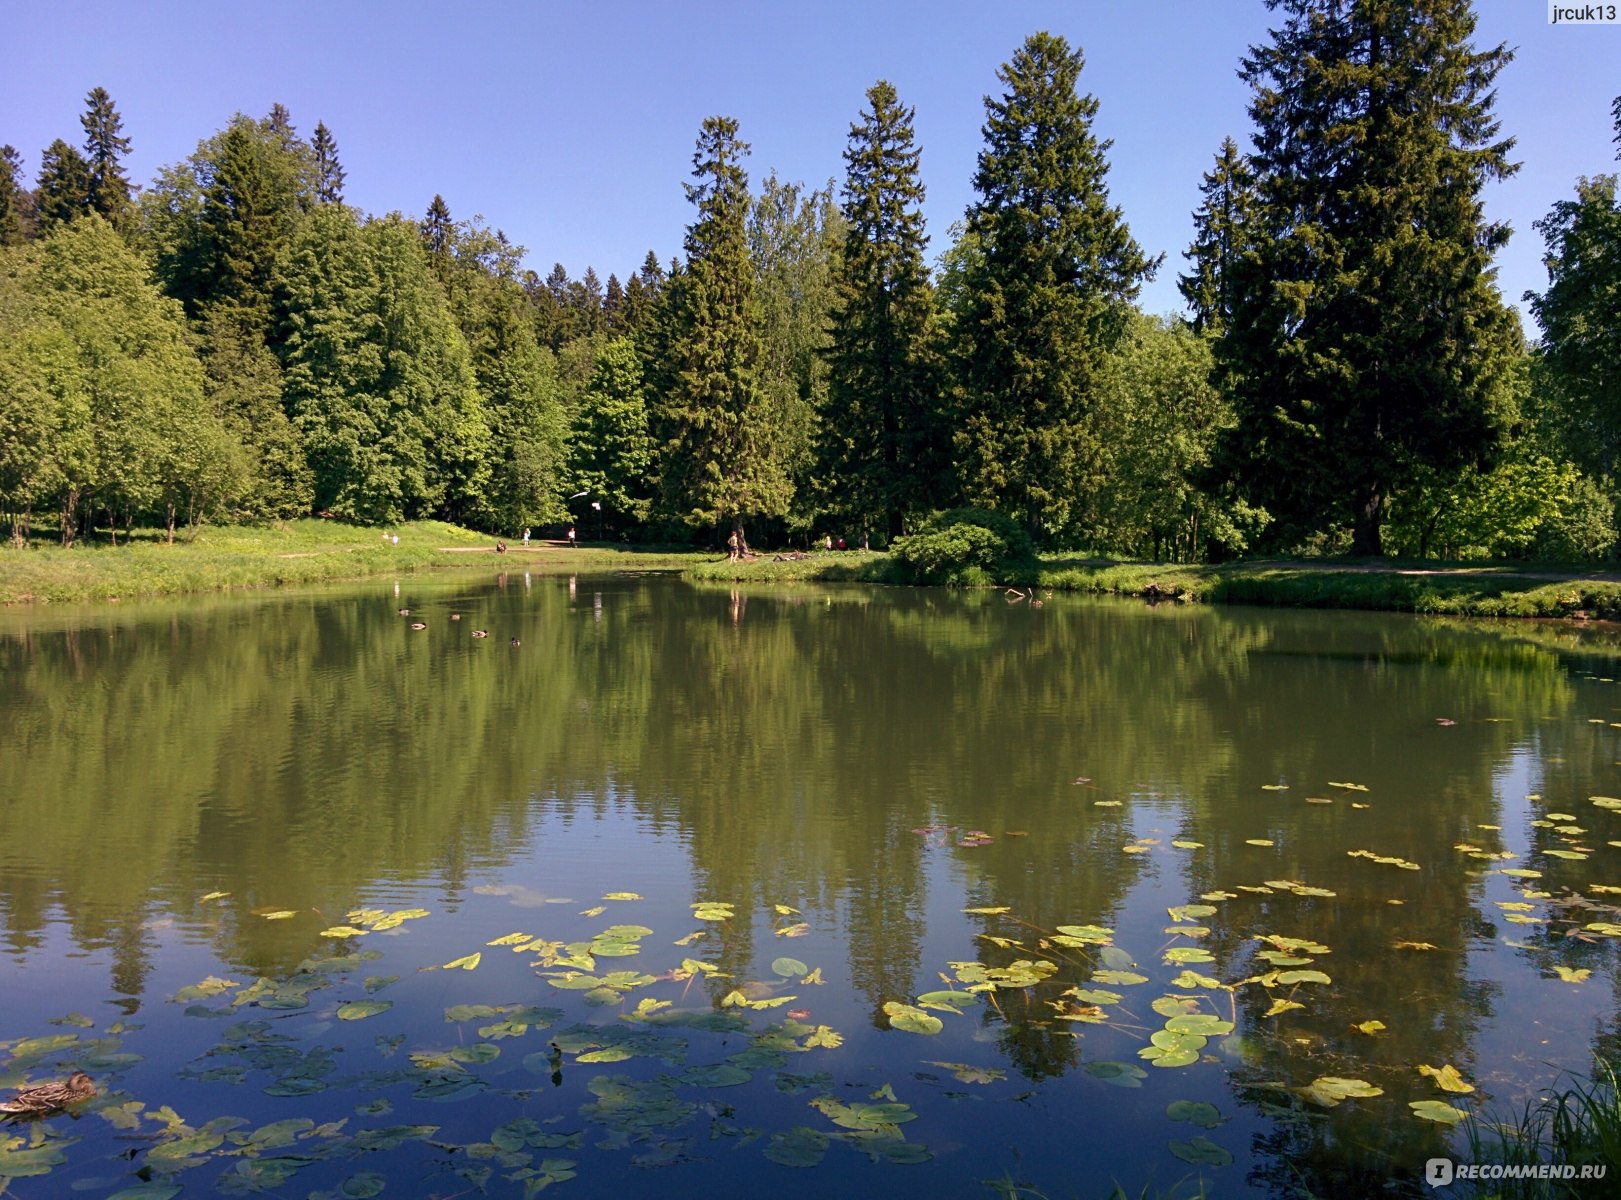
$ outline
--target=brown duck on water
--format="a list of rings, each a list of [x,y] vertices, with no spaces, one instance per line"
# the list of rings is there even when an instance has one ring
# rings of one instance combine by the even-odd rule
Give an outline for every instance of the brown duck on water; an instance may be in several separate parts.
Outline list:
[[[55,1082],[21,1089],[11,1101],[0,1102],[0,1112],[13,1116],[39,1116],[46,1115],[92,1097],[97,1093],[90,1076],[83,1072],[76,1072],[65,1082]]]

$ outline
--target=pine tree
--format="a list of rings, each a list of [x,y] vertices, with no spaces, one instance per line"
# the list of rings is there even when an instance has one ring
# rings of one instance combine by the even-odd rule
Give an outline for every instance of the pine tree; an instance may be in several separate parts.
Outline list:
[[[54,226],[72,221],[90,212],[90,168],[78,151],[61,139],[57,139],[44,151],[35,196],[35,209],[40,234],[48,233]]]
[[[1286,540],[1336,525],[1352,527],[1354,553],[1380,554],[1382,523],[1391,495],[1420,470],[1453,471],[1490,454],[1498,437],[1493,402],[1518,336],[1497,291],[1492,256],[1508,239],[1507,227],[1485,220],[1480,194],[1485,184],[1515,170],[1492,113],[1494,78],[1511,56],[1507,48],[1473,49],[1475,19],[1468,0],[1268,0],[1287,15],[1269,45],[1251,48],[1240,74],[1251,87],[1257,216],[1233,279],[1231,324],[1218,345],[1218,362],[1240,418],[1227,443],[1227,461],[1250,499],[1266,505]]]
[[[900,104],[894,86],[881,80],[866,92],[869,107],[849,132],[842,210],[845,227],[842,255],[836,265],[823,456],[830,489],[840,495],[854,518],[876,518],[893,538],[904,532],[907,514],[927,510],[944,499],[942,481],[948,474],[949,437],[942,414],[943,385],[925,253],[928,243],[921,206],[924,198],[913,126],[915,110]]]
[[[1200,332],[1220,333],[1230,323],[1233,305],[1233,277],[1236,260],[1243,253],[1245,236],[1254,218],[1255,200],[1253,175],[1236,142],[1230,137],[1224,139],[1213,170],[1205,174],[1201,186],[1202,204],[1194,214],[1196,233],[1194,242],[1187,254],[1193,269],[1178,279],[1178,288],[1191,309],[1194,329]]]
[[[441,195],[436,193],[419,228],[431,268],[442,285],[448,286],[450,277],[452,248],[455,232],[449,208]]]
[[[622,332],[622,312],[625,296],[624,289],[615,273],[610,273],[604,289],[602,305],[603,326],[605,331],[614,334]]]
[[[331,132],[323,122],[318,122],[311,145],[315,156],[316,176],[316,199],[322,203],[342,203],[346,173],[338,159],[338,146]]]
[[[1032,536],[1065,527],[1077,499],[1098,485],[1102,453],[1088,418],[1091,377],[1123,332],[1129,303],[1159,264],[1142,253],[1117,208],[1110,206],[1105,182],[1108,144],[1091,133],[1099,102],[1075,91],[1084,56],[1060,37],[1044,32],[1031,36],[998,74],[1007,89],[1000,98],[986,98],[985,138],[973,184],[980,198],[968,209],[967,231],[982,250],[967,272],[965,308],[954,329],[964,409],[957,441],[968,499],[1021,516]]]
[[[121,134],[122,120],[106,90],[98,85],[86,97],[87,110],[80,120],[86,134],[85,155],[89,173],[88,199],[90,208],[100,213],[117,227],[126,224],[132,208],[132,187],[124,172],[121,159],[130,151],[131,140]]]
[[[32,213],[32,199],[22,185],[22,165],[20,157],[14,147],[8,144],[0,147],[0,247],[18,245],[26,240]]]
[[[733,118],[713,117],[704,120],[693,159],[696,184],[684,185],[698,216],[685,235],[686,267],[672,283],[666,358],[671,377],[658,417],[663,445],[661,491],[666,511],[692,523],[724,521],[745,545],[745,517],[781,515],[791,498],[791,484],[770,440],[769,409],[760,382],[760,316],[745,234],[750,202],[747,176],[740,161],[750,152]]]

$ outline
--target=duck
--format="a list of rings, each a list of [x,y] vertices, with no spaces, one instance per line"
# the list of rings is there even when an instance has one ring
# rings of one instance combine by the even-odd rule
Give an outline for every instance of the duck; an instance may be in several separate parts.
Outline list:
[[[462,614],[455,612],[449,613],[449,619],[453,621],[460,621],[462,618]]]
[[[516,648],[521,645],[520,639],[516,637],[512,637],[510,640],[511,647]]]
[[[411,610],[408,608],[401,608],[397,610],[399,616],[407,616],[411,615]]]
[[[411,622],[410,629],[419,631],[427,628],[426,624],[419,621]]]
[[[66,1082],[57,1082],[21,1089],[13,1100],[0,1102],[0,1112],[14,1116],[42,1116],[90,1098],[96,1094],[94,1083],[85,1072],[74,1072]]]
[[[472,637],[477,638],[487,638],[490,633],[486,630],[480,629],[472,630]]]

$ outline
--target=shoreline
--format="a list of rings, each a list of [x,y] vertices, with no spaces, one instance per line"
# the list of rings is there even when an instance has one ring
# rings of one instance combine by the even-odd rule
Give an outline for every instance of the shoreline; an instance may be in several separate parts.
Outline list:
[[[386,531],[310,519],[266,527],[209,527],[169,545],[150,533],[122,546],[37,547],[0,550],[0,606],[15,608],[253,590],[370,578],[381,575],[464,570],[494,561],[538,574],[565,570],[677,572],[694,581],[725,583],[827,582],[907,585],[888,554],[860,551],[815,551],[797,558],[763,555],[737,562],[715,551],[630,548],[542,541],[496,548],[496,538],[439,522],[414,522]],[[1254,560],[1212,565],[1130,563],[1057,554],[1042,559],[1029,577],[998,582],[1022,592],[1110,595],[1159,603],[1199,603],[1396,612],[1467,617],[1621,621],[1621,573],[1544,564],[1462,564],[1353,560]]]

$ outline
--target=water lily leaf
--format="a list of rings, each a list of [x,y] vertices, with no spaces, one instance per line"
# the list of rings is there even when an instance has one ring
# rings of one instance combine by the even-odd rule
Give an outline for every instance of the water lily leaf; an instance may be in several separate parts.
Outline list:
[[[927,1035],[939,1034],[943,1028],[943,1021],[916,1007],[892,1001],[884,1004],[883,1010],[888,1016],[891,1027],[903,1031]]]
[[[734,906],[728,903],[712,902],[699,902],[692,905],[694,919],[709,921],[722,921],[732,919],[734,915]]]
[[[1252,838],[1250,839],[1245,839],[1246,844],[1261,847],[1272,847],[1276,844],[1274,839]]]
[[[811,930],[809,923],[799,922],[774,930],[775,936],[790,937],[801,937],[807,935]]]
[[[1097,983],[1119,985],[1132,985],[1148,982],[1148,977],[1134,972],[1121,970],[1100,970],[1092,973],[1091,980]]]
[[[1087,944],[1108,945],[1112,940],[1114,930],[1094,925],[1059,925],[1056,932],[1063,936],[1052,939],[1062,944],[1074,946]]]
[[[816,1048],[822,1048],[835,1049],[842,1045],[844,1040],[842,1036],[827,1025],[818,1025],[802,1045],[805,1049]]]
[[[337,1017],[342,1020],[352,1021],[364,1019],[387,1011],[393,1007],[393,1002],[386,1000],[364,1000],[351,1002],[341,1005],[337,1010]]]
[[[1087,1073],[1113,1086],[1128,1088],[1138,1088],[1142,1086],[1142,1080],[1147,1078],[1147,1072],[1133,1064],[1114,1061],[1094,1061],[1086,1064]]]
[[[1500,870],[1500,874],[1517,878],[1533,879],[1542,877],[1542,872],[1534,869],[1524,868],[1505,868]]]
[[[785,956],[774,959],[771,965],[772,971],[779,976],[786,978],[806,975],[809,971],[808,966],[799,960]]]
[[[1117,946],[1110,945],[1100,947],[1097,954],[1105,966],[1112,969],[1123,970],[1129,969],[1137,965],[1131,954],[1122,948]]]
[[[938,990],[926,993],[917,997],[918,1006],[925,1009],[935,1009],[941,1011],[959,1012],[965,1009],[977,1006],[979,1002],[977,996],[971,993],[948,990]]]
[[[1159,1015],[1166,1017],[1195,1014],[1201,1011],[1201,1003],[1197,998],[1166,995],[1153,1001],[1151,1007]],[[1118,994],[1106,993],[1116,1000],[1121,998]]]
[[[818,1166],[824,1156],[829,1144],[828,1136],[818,1131],[804,1127],[797,1127],[789,1132],[773,1134],[770,1143],[763,1152],[766,1158],[785,1166],[805,1168]]]
[[[476,968],[481,961],[481,952],[474,952],[473,954],[452,960],[442,965],[443,969],[461,969],[470,971]]]
[[[322,930],[320,936],[338,938],[348,938],[362,935],[367,931],[348,925],[339,925]]]
[[[1320,1076],[1307,1086],[1295,1090],[1305,1098],[1323,1107],[1334,1107],[1347,1098],[1369,1098],[1383,1095],[1383,1090],[1362,1080],[1339,1077]]]
[[[381,1195],[386,1185],[386,1178],[377,1172],[365,1171],[349,1176],[340,1187],[339,1194],[349,1200],[366,1200]]]
[[[1172,986],[1184,989],[1200,988],[1211,989],[1220,989],[1226,986],[1217,978],[1200,974],[1190,969],[1184,969],[1179,975],[1170,981]]]
[[[600,915],[607,910],[604,906],[594,906],[582,911],[579,915],[591,917],[595,917]]]
[[[447,1057],[454,1062],[469,1064],[482,1064],[492,1061],[500,1055],[500,1047],[490,1043],[478,1042],[470,1045],[457,1047],[448,1051]]]
[[[1167,950],[1163,956],[1163,960],[1166,964],[1171,965],[1215,962],[1214,955],[1207,950],[1197,947],[1176,947]]]
[[[997,915],[1006,914],[1012,910],[1006,906],[996,906],[994,907],[978,907],[966,908],[962,910],[963,913],[973,915]]]
[[[1232,1022],[1207,1013],[1176,1015],[1166,1020],[1165,1029],[1177,1033],[1189,1033],[1207,1037],[1222,1036],[1231,1033],[1235,1027]]]
[[[970,1084],[986,1085],[1006,1079],[1006,1072],[999,1068],[933,1060],[925,1060],[928,1064],[949,1070],[958,1081]]]
[[[291,918],[297,915],[297,910],[276,910],[258,914],[269,920],[282,920]]]
[[[1467,1094],[1475,1091],[1474,1086],[1465,1081],[1456,1068],[1448,1064],[1438,1068],[1426,1064],[1416,1067],[1420,1074],[1433,1079],[1442,1090],[1457,1094]]]
[[[433,1125],[402,1125],[356,1132],[351,1141],[351,1149],[363,1152],[396,1150],[407,1140],[428,1140],[440,1127]]]
[[[1329,781],[1328,786],[1340,789],[1361,792],[1366,792],[1369,790],[1367,786],[1351,782],[1341,782]]]
[[[1191,1050],[1196,1052],[1203,1049],[1208,1039],[1202,1035],[1165,1029],[1154,1031],[1151,1037],[1151,1046],[1163,1051],[1172,1051]]]
[[[1270,784],[1266,785],[1261,785],[1261,790],[1272,791],[1284,791],[1289,790],[1289,785],[1275,784]]]
[[[689,1067],[678,1075],[682,1082],[701,1087],[729,1087],[747,1083],[752,1077],[752,1072],[733,1063],[719,1063],[707,1065]]]
[[[119,1190],[107,1198],[107,1200],[172,1200],[182,1192],[182,1186],[165,1180],[152,1180]]]
[[[1331,977],[1322,971],[1314,970],[1288,970],[1280,972],[1277,976],[1278,983],[1285,986],[1290,986],[1305,983],[1315,983],[1327,985],[1331,983]]]
[[[1455,1125],[1464,1117],[1464,1113],[1447,1102],[1439,1100],[1426,1100],[1422,1101],[1409,1102],[1409,1107],[1418,1118],[1446,1125]]]
[[[1215,1128],[1224,1122],[1219,1111],[1213,1104],[1200,1101],[1178,1100],[1168,1105],[1165,1111],[1167,1117],[1174,1121],[1191,1123],[1201,1128]]]
[[[893,1102],[844,1104],[829,1097],[822,1097],[810,1103],[826,1115],[837,1125],[860,1132],[876,1131],[882,1132],[889,1127],[912,1121],[918,1116],[905,1103]]]
[[[1190,850],[1204,848],[1204,843],[1183,839],[1173,839],[1170,844],[1175,848]]]
[[[1352,1026],[1352,1028],[1366,1035],[1373,1035],[1385,1029],[1386,1025],[1381,1020],[1373,1019]]]
[[[1269,1008],[1262,1016],[1267,1017],[1274,1017],[1290,1010],[1303,1009],[1304,1005],[1296,1001],[1280,998],[1274,1000]]]
[[[1232,1164],[1233,1159],[1230,1153],[1215,1143],[1200,1135],[1188,1141],[1173,1141],[1169,1143],[1169,1148],[1176,1157],[1192,1164],[1220,1166]]]
[[[1568,983],[1580,984],[1591,976],[1591,968],[1572,968],[1557,964],[1553,967],[1561,980]]]
[[[238,981],[226,979],[210,975],[199,983],[183,987],[170,998],[172,1001],[185,1003],[217,995],[240,985]]]
[[[617,891],[605,893],[601,899],[611,901],[635,901],[644,899],[641,895],[632,891]]]

